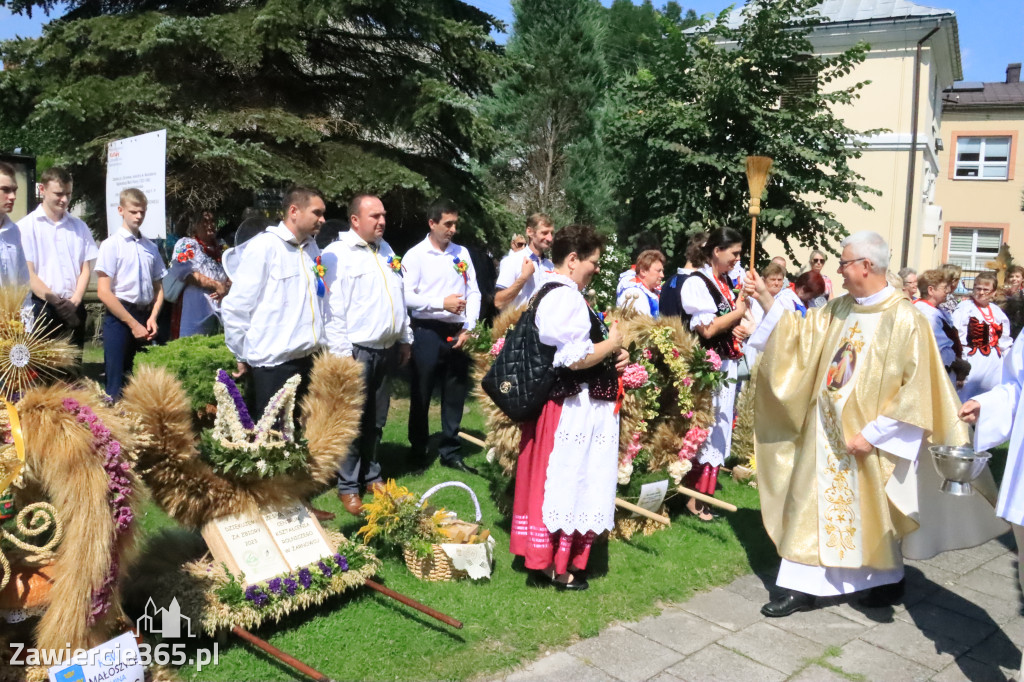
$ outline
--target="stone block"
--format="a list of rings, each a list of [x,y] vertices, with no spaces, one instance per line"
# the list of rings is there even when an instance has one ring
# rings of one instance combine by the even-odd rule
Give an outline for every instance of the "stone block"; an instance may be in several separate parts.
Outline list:
[[[1004,682],[1015,679],[1014,671],[1003,669],[991,663],[979,661],[969,656],[962,656],[937,674],[931,679],[935,682]]]
[[[622,626],[612,626],[596,637],[584,640],[570,647],[567,651],[589,665],[599,668],[623,682],[643,682],[683,659],[683,655],[676,651],[644,637]]]
[[[507,682],[616,682],[614,678],[603,671],[588,665],[579,659],[563,651],[552,654],[536,661],[525,668],[517,671],[501,679]]]
[[[824,653],[826,646],[783,630],[765,622],[754,624],[720,640],[719,644],[724,647],[736,651],[757,662],[790,675],[806,665],[808,660],[817,658]]]
[[[997,625],[991,621],[980,621],[927,601],[910,607],[905,613],[897,614],[897,620],[908,624],[919,630],[944,637],[943,641],[955,641],[968,648],[976,644],[997,630]],[[958,655],[963,652],[947,649]]]
[[[668,673],[686,682],[735,682],[740,679],[746,682],[781,682],[787,677],[784,673],[754,661],[717,644],[713,644],[668,669]]]
[[[875,628],[862,635],[860,639],[936,671],[943,669],[968,650],[970,645],[948,635],[924,630],[912,623],[897,620],[892,624]]]
[[[821,608],[810,611],[795,613],[787,617],[772,619],[767,622],[780,629],[816,642],[827,645],[841,645],[853,639],[872,627],[873,623],[869,625],[859,621],[844,617],[844,613],[835,608]]]
[[[689,655],[727,635],[729,631],[717,626],[694,615],[673,607],[665,609],[660,615],[647,618],[636,623],[623,626],[642,636],[672,649],[685,655]]]
[[[885,680],[889,682],[896,682],[926,680],[934,674],[934,670],[908,659],[859,639],[856,639],[843,646],[840,656],[829,658],[829,662],[850,675],[860,675],[869,680]]]
[[[956,586],[962,586],[1000,598],[1010,600],[1018,600],[1020,595],[1017,578],[998,574],[979,568],[964,575],[957,581]]]
[[[764,618],[759,612],[763,602],[754,602],[733,592],[720,588],[711,591],[697,595],[690,600],[679,605],[680,608],[705,620],[731,631],[737,631]]]

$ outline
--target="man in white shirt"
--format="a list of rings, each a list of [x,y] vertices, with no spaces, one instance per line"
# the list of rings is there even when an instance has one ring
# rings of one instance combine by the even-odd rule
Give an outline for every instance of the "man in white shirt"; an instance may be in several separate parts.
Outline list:
[[[0,161],[0,286],[28,286],[29,276],[19,228],[9,217],[9,213],[13,210],[18,188],[15,167]]]
[[[118,211],[123,219],[121,228],[101,243],[96,263],[98,296],[107,309],[103,323],[103,338],[106,379],[105,391],[114,400],[120,399],[125,374],[131,371],[139,346],[152,340],[157,335],[157,320],[163,301],[162,279],[166,273],[166,268],[155,244],[139,232],[145,217],[148,203],[146,196],[138,189],[131,188],[121,191]]]
[[[403,290],[401,261],[383,238],[386,224],[386,212],[379,198],[371,195],[359,195],[350,202],[348,210],[350,228],[324,250],[325,283],[328,291],[325,303],[327,338],[330,351],[341,356],[350,355],[363,365],[365,390],[360,432],[338,472],[338,496],[347,511],[358,516],[362,508],[361,486],[373,492],[383,481],[376,453],[387,417],[390,400],[389,372],[397,365],[408,361],[413,337],[409,322]]]
[[[528,241],[527,248],[509,254],[501,261],[496,286],[495,305],[499,310],[514,309],[526,303],[543,282],[546,273],[552,271],[554,266],[544,255],[552,243],[554,230],[551,220],[546,214],[534,213],[527,220],[526,230]]]
[[[461,443],[459,432],[469,385],[470,358],[463,349],[479,317],[481,297],[472,260],[467,249],[451,241],[456,232],[459,218],[458,209],[446,201],[440,201],[429,208],[427,237],[408,251],[402,261],[405,271],[405,295],[412,319],[413,332],[410,409],[408,435],[412,450],[411,462],[414,467],[425,468],[429,435],[428,412],[435,384],[441,382],[441,400],[442,438],[438,448],[442,466],[476,474],[476,469],[465,464],[460,453]]]
[[[90,277],[92,264],[98,256],[98,250],[90,230],[85,223],[67,212],[73,189],[73,178],[67,170],[55,166],[44,172],[40,178],[39,188],[42,195],[42,202],[38,208],[18,222],[28,269],[32,298],[33,317],[37,320],[45,314],[59,334],[70,334],[72,342],[80,347],[84,347],[86,314],[83,300]]]
[[[319,252],[314,238],[324,220],[325,204],[319,190],[305,187],[292,187],[285,195],[283,203],[284,215],[282,222],[263,231],[246,243],[245,255],[234,274],[232,287],[221,304],[226,344],[238,361],[238,376],[251,371],[253,382],[252,414],[257,420],[273,396],[294,374],[303,377],[296,396],[299,400],[307,389],[314,353],[326,344],[323,302],[326,289],[318,269]]]

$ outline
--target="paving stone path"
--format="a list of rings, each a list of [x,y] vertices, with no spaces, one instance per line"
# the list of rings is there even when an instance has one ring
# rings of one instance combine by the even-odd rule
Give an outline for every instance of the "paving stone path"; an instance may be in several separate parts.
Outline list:
[[[750,575],[681,603],[666,605],[661,614],[638,622],[613,625],[598,635],[548,655],[500,679],[509,681],[598,682],[807,681],[875,680],[1000,681],[1019,678],[1024,629],[1013,539],[1010,534],[974,549],[946,553],[928,561],[907,563],[907,598],[897,608],[861,609],[843,599],[818,600],[821,608],[778,619],[763,618],[758,611],[775,587],[772,575]]]

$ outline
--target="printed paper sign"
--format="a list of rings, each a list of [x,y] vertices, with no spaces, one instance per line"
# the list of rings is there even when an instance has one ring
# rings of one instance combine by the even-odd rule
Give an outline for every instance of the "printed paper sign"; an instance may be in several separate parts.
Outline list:
[[[165,176],[166,162],[166,129],[115,141],[108,144],[107,157],[106,200],[107,208],[108,235],[116,233],[123,223],[118,211],[120,191],[129,188],[140,189],[148,197],[147,213],[141,228],[142,235],[154,240],[163,240],[166,234]]]
[[[641,507],[657,514],[664,501],[668,487],[668,479],[642,485],[637,506]],[[633,513],[631,517],[638,518],[639,514]]]
[[[144,682],[145,673],[139,648],[133,634],[128,632],[87,651],[78,651],[74,653],[71,663],[52,667],[48,669],[49,682]]]
[[[236,515],[217,518],[213,523],[217,528],[228,550],[245,576],[245,583],[250,584],[266,580],[289,570],[272,536],[260,518]]]
[[[309,511],[304,505],[296,504],[291,507],[263,513],[263,518],[273,538],[291,569],[295,570],[313,563],[324,557],[334,553],[327,543]]]

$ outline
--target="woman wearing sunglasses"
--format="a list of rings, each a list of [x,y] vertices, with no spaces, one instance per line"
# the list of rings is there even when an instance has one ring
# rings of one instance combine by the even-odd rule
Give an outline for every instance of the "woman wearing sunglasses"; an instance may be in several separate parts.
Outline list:
[[[833,298],[833,288],[830,278],[824,274],[823,269],[827,259],[826,253],[816,249],[810,253],[810,266],[809,271],[818,273],[824,281],[825,287],[824,293],[818,296],[809,303],[810,307],[822,307]]]

